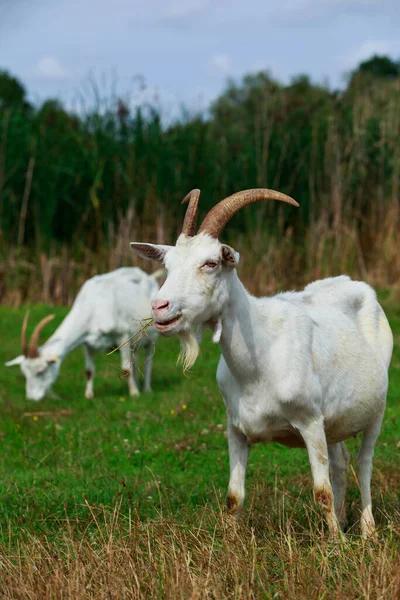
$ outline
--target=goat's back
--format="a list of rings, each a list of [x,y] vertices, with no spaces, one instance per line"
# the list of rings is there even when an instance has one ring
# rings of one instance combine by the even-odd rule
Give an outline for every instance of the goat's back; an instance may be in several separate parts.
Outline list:
[[[299,294],[305,306],[320,306],[329,310],[329,306],[340,311],[356,323],[371,348],[379,353],[386,367],[389,368],[393,347],[393,336],[388,321],[382,308],[378,302],[375,290],[366,283],[352,280],[347,276],[340,276],[316,281],[306,286],[304,291]]]
[[[90,320],[92,333],[97,330],[107,332],[115,331],[120,332],[128,331],[133,332],[141,327],[141,321],[151,318],[151,299],[157,292],[159,286],[155,278],[149,275],[137,267],[124,267],[102,275],[97,275],[88,280],[82,287],[75,300],[73,308],[90,312]]]

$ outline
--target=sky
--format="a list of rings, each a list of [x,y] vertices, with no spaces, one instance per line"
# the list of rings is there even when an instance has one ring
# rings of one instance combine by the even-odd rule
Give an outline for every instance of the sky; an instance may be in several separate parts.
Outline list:
[[[28,90],[30,99],[38,102],[48,97],[59,97],[68,108],[84,98],[87,103],[94,95],[94,81],[101,96],[110,96],[112,91],[134,103],[149,97],[162,105],[166,113],[183,104],[194,110],[202,110],[223,90],[228,78],[238,79],[246,73],[267,70],[282,82],[288,82],[293,75],[308,73],[316,83],[325,83],[335,88],[343,85],[344,75],[373,54],[386,54],[400,59],[400,0],[141,0],[0,0],[0,69],[7,69],[23,81]]]

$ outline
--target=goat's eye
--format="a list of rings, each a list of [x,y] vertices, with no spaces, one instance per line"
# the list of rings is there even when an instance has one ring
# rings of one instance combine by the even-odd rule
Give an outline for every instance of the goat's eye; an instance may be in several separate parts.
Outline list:
[[[204,268],[212,269],[216,267],[218,263],[214,261],[211,260],[204,263],[201,268],[203,269]]]

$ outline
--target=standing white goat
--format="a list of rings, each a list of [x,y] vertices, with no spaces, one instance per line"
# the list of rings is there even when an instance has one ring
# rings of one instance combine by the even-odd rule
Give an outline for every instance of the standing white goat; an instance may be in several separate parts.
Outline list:
[[[149,275],[137,267],[127,267],[94,277],[85,282],[78,294],[70,311],[61,324],[45,344],[39,348],[39,336],[45,325],[53,319],[54,315],[43,318],[33,332],[28,346],[26,339],[28,312],[25,316],[22,328],[22,355],[6,363],[6,366],[19,365],[26,378],[26,397],[31,400],[40,401],[50,389],[58,375],[62,360],[72,350],[83,343],[85,356],[87,381],[85,394],[86,398],[93,398],[93,381],[95,370],[93,356],[94,352],[123,344],[120,349],[122,371],[127,377],[130,396],[139,395],[136,377],[137,364],[131,358],[131,343],[125,343],[131,336],[133,345],[141,337],[139,333],[146,319],[151,318],[151,300],[160,288],[156,280],[162,271]],[[144,368],[144,391],[151,391],[151,380],[152,360],[157,333],[154,327],[149,326],[137,346],[142,345],[147,350]]]
[[[175,247],[132,242],[132,249],[143,257],[164,262],[168,277],[152,303],[155,325],[162,335],[180,335],[184,368],[192,366],[198,354],[198,345],[195,335],[196,328],[208,326],[214,330],[213,341],[220,344],[222,353],[217,372],[217,380],[227,409],[230,470],[227,506],[230,513],[237,513],[244,501],[245,474],[250,446],[259,441],[275,441],[290,447],[307,447],[311,467],[315,498],[324,510],[331,535],[335,535],[345,520],[345,495],[348,456],[343,440],[364,432],[357,463],[362,505],[361,528],[364,537],[374,532],[370,487],[374,446],[379,433],[385,406],[393,339],[389,324],[372,288],[344,276],[317,281],[307,286],[303,292],[279,294],[271,298],[255,298],[247,292],[237,276],[238,252],[217,240],[232,215],[243,206],[259,200],[280,200],[297,206],[297,202],[285,195],[268,189],[240,191],[218,203],[206,216],[196,236],[195,231],[199,190],[194,190],[185,198],[190,200],[183,228]]]

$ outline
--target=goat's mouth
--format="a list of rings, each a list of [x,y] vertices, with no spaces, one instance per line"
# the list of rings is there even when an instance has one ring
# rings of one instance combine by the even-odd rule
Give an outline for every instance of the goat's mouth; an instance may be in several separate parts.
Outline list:
[[[170,330],[177,324],[181,321],[183,315],[182,314],[178,314],[178,315],[168,320],[158,321],[154,320],[154,324],[157,330],[161,332],[165,332]]]

